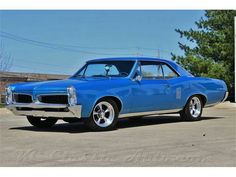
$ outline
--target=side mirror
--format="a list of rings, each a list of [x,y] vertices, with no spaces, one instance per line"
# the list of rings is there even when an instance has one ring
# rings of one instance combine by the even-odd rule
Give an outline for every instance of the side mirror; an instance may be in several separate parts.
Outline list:
[[[137,70],[134,76],[133,81],[141,82],[140,81],[142,80],[142,76],[140,72],[138,71]]]

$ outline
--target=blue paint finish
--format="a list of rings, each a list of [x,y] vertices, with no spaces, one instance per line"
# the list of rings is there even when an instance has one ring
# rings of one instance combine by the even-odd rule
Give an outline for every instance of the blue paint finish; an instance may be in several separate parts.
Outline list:
[[[82,117],[89,117],[90,114],[96,102],[103,97],[111,96],[121,100],[122,107],[120,112],[121,114],[126,113],[141,112],[174,109],[182,109],[185,105],[187,101],[192,95],[199,94],[206,98],[206,104],[213,104],[222,101],[227,90],[225,82],[221,80],[208,78],[194,77],[173,61],[161,59],[136,57],[128,57],[126,58],[108,58],[93,60],[86,62],[107,61],[113,60],[126,61],[131,60],[135,62],[131,72],[128,77],[96,78],[77,78],[73,76],[65,80],[53,81],[37,82],[19,83],[10,85],[14,93],[25,93],[30,94],[36,97],[41,94],[55,94],[53,93],[67,94],[67,88],[71,86],[75,87],[77,94],[77,104],[82,105]],[[175,70],[179,75],[179,77],[170,79],[154,79],[148,80],[143,78],[140,82],[132,80],[139,65],[139,61],[153,61],[165,63]]]

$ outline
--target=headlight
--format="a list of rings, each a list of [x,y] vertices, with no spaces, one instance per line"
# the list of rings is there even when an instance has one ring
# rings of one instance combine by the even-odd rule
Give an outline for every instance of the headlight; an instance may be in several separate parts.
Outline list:
[[[67,87],[68,101],[69,105],[72,106],[77,104],[77,102],[76,89],[72,86],[68,88]]]
[[[6,104],[12,104],[13,100],[13,96],[12,91],[10,87],[7,87],[6,90]]]

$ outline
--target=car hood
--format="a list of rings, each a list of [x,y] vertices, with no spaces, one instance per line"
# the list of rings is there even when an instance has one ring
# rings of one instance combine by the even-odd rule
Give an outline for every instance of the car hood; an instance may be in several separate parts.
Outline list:
[[[35,82],[30,82],[14,84],[11,85],[13,91],[18,92],[26,92],[37,91],[41,92],[47,91],[60,92],[64,92],[66,91],[68,87],[72,86],[76,87],[78,85],[88,82],[88,81],[83,80],[67,79],[65,80],[55,80],[51,81]]]
[[[110,80],[116,80],[118,79],[99,78],[82,79],[70,78],[69,79],[61,80],[48,81],[38,82],[33,82],[19,83],[10,85],[12,88],[13,92],[23,92],[21,93],[28,92],[39,92],[43,93],[48,92],[66,92],[68,87],[72,86],[76,88],[77,89],[79,89],[84,86],[90,86],[98,82],[102,83],[101,84]]]

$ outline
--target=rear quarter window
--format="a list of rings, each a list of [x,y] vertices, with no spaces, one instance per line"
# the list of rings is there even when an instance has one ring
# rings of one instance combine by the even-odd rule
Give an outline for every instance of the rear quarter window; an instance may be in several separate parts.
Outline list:
[[[178,77],[178,74],[172,69],[167,65],[166,64],[162,64],[163,73],[164,75],[164,79],[169,79]]]

